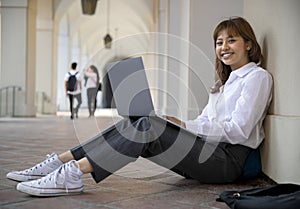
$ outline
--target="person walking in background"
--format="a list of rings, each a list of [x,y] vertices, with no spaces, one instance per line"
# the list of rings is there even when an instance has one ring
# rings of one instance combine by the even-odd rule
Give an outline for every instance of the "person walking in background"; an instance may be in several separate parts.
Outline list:
[[[87,89],[88,108],[89,112],[89,117],[93,117],[97,107],[97,96],[99,81],[100,78],[99,77],[98,69],[93,65],[91,65],[88,69],[84,71],[84,76],[86,80],[85,86]]]
[[[74,61],[71,65],[71,67],[68,73],[66,73],[64,79],[65,83],[65,87],[66,95],[67,96],[69,97],[70,109],[71,116],[69,117],[73,120],[75,115],[77,119],[78,117],[78,111],[82,103],[81,90],[82,90],[81,79],[80,73],[76,70],[77,66],[77,63],[75,62]],[[77,101],[77,104],[75,108],[73,107],[74,103],[74,97]]]

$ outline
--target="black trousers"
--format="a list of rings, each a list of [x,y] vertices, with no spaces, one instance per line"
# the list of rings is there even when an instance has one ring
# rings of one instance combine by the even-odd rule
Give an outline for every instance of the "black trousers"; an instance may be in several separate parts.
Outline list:
[[[82,93],[74,95],[72,94],[68,94],[69,98],[70,108],[71,116],[73,117],[75,112],[75,114],[78,114],[78,111],[82,103],[82,99],[81,94]],[[74,101],[74,97],[77,101],[77,104],[75,108],[73,107]]]
[[[98,135],[72,149],[71,152],[76,160],[87,157],[94,170],[92,176],[97,183],[104,179],[116,171],[129,163],[134,161],[140,156],[148,159],[185,177],[192,178],[204,183],[226,183],[233,182],[241,176],[244,163],[251,149],[241,145],[234,145],[226,143],[208,143],[205,139],[160,118],[156,117],[142,117],[135,119],[132,118],[124,119],[107,129]]]

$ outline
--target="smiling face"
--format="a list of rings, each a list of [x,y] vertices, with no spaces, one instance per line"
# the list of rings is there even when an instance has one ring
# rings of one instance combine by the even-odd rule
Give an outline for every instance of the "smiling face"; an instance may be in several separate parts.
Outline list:
[[[242,37],[241,36],[228,34],[228,30],[223,30],[218,33],[218,34],[215,45],[216,45],[216,55],[218,59],[222,61],[225,65],[229,65],[230,66],[232,71],[237,69],[248,63],[249,63],[249,59],[248,52],[251,48],[250,43],[246,43]]]

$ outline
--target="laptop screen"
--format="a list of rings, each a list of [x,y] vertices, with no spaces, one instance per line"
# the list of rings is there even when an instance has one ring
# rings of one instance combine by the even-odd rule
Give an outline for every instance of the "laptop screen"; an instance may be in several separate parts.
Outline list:
[[[142,57],[137,57],[135,58],[130,58],[123,60],[115,62],[109,63],[107,66],[107,71],[108,75],[111,85],[114,99],[117,110],[119,115],[124,116],[154,116],[154,108],[144,66],[143,62]]]

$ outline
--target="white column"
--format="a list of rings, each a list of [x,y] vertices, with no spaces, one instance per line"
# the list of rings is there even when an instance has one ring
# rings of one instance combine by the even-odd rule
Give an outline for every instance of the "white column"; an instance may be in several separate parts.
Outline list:
[[[300,113],[299,80],[300,76],[299,65],[300,54],[298,45],[296,44],[300,31],[300,26],[299,22],[300,18],[300,0],[294,0],[284,1],[278,0],[245,0],[245,16],[253,26],[259,41],[263,47],[263,51],[266,59],[267,69],[273,76],[274,82],[273,101],[265,124],[266,134],[266,138],[261,151],[263,160],[263,171],[274,180],[279,183],[300,183],[300,168],[299,164],[300,158],[300,142],[299,138],[300,134]]]
[[[188,89],[188,68],[189,46],[189,27],[190,5],[190,1],[173,0],[169,2],[169,15],[168,34],[167,57],[167,81],[166,110],[166,114],[176,116],[182,119],[187,119],[188,99],[187,93]]]
[[[158,30],[160,34],[157,34],[157,52],[158,50],[157,57],[157,73],[156,77],[157,77],[156,104],[156,109],[159,114],[161,114],[165,112],[164,107],[165,109],[166,99],[164,91],[165,89],[166,91],[166,77],[167,71],[166,73],[167,65],[166,67],[167,55],[166,57],[167,51],[167,37],[168,29],[167,30],[168,22],[168,2],[170,1],[159,1],[159,6],[158,4],[159,9]]]
[[[81,61],[80,63],[81,57],[81,52],[79,40],[78,34],[72,35],[70,34],[69,51],[70,55],[69,55],[71,63],[72,62],[77,62],[78,66],[77,65],[77,70],[82,70],[80,69],[84,66],[81,66]]]
[[[51,107],[51,103],[56,102],[53,96],[53,90],[52,86],[53,80],[57,78],[53,76],[53,68],[52,64],[53,56],[53,19],[52,2],[48,0],[38,0],[37,28],[36,45],[37,45],[36,50],[37,50],[36,57],[36,90],[38,94],[38,99],[37,103],[38,111],[45,113],[55,113],[55,109]],[[47,98],[43,98],[44,95]]]
[[[56,64],[56,73],[57,71],[56,77],[57,101],[57,107],[59,111],[63,110],[64,111],[69,111],[69,102],[67,97],[66,96],[65,88],[64,83],[64,77],[70,68],[71,61],[69,61],[69,36],[67,28],[68,28],[68,23],[67,18],[65,15],[59,22],[55,22],[55,32],[54,37],[55,35],[54,48],[55,46],[54,53],[54,62],[52,62]]]
[[[20,1],[16,1],[2,0],[1,3],[1,65],[1,69],[6,69],[1,71],[1,77],[0,75],[1,82],[1,86],[13,85],[17,85],[21,86],[23,90],[25,89],[26,75],[26,39],[27,25],[26,21],[27,17],[27,0]]]
[[[16,85],[21,87],[22,91],[17,96],[17,105],[15,111],[15,116],[35,116],[36,112],[35,103],[35,55],[36,23],[36,0],[1,0],[1,33],[2,31],[1,42],[1,86]]]

